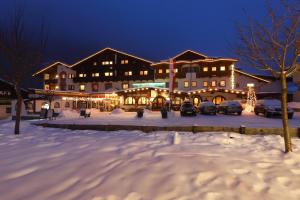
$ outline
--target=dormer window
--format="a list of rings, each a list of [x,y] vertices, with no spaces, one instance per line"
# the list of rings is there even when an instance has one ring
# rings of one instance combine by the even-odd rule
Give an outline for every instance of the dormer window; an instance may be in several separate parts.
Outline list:
[[[220,71],[225,71],[226,69],[226,67],[225,66],[221,66],[220,69]]]
[[[159,69],[158,72],[160,74],[164,73],[163,72],[163,69]]]
[[[217,67],[212,67],[212,71],[217,71]]]
[[[203,67],[203,71],[206,72],[208,72],[208,67]]]

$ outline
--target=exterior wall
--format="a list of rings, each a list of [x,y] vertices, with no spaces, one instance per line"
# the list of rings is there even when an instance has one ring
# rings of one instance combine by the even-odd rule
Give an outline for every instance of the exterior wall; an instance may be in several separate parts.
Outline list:
[[[8,114],[7,109],[11,109],[11,105],[0,105],[0,119],[4,119],[10,117],[11,115],[11,113],[9,113]]]
[[[254,78],[241,74],[236,72],[235,75],[235,89],[237,89],[247,91],[247,84],[250,83],[254,83],[254,87],[257,93],[258,92],[259,92],[261,87],[267,84],[266,82],[260,81]]]

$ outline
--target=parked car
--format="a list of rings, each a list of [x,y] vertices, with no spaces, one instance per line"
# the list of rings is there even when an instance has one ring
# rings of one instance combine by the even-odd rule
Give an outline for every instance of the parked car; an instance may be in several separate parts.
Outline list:
[[[191,115],[196,116],[197,112],[195,107],[194,106],[191,102],[185,102],[181,105],[180,110],[181,117],[182,116]]]
[[[207,101],[205,102],[201,102],[199,105],[199,113],[204,114],[211,114],[216,115],[217,111],[216,105],[214,103]]]
[[[240,115],[242,114],[242,109],[243,111],[241,103],[237,101],[223,101],[218,107],[217,109],[218,113],[224,113],[225,115],[230,114],[238,113],[236,114]]]
[[[281,116],[282,112],[281,103],[282,102],[276,99],[264,99],[262,100],[257,100],[254,109],[254,111],[256,115],[262,114],[266,117]],[[292,109],[288,107],[288,117],[289,119],[293,118],[294,113],[293,109]]]

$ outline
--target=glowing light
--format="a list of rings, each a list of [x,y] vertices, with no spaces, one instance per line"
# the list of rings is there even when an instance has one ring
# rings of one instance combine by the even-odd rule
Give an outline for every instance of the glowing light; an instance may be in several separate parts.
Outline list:
[[[235,79],[234,68],[234,64],[232,64],[231,67],[231,89],[234,89],[235,87]]]

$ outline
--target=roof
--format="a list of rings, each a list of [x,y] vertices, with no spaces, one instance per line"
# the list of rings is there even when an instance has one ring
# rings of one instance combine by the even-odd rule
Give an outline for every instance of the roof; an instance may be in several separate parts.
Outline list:
[[[172,59],[179,60],[180,60],[180,57],[189,56],[194,58],[203,59],[209,58],[205,55],[192,50],[187,50],[185,51],[180,53],[173,57]],[[191,59],[194,60],[196,59]]]
[[[247,76],[258,80],[261,81],[268,83],[270,83],[270,81],[256,76],[250,74],[242,71],[240,70],[235,69],[234,72],[236,72]]]
[[[77,62],[71,65],[70,67],[73,67],[93,57],[100,54],[105,51],[108,50],[110,50],[124,55],[137,59],[141,60],[148,63],[152,64],[154,62],[138,57],[131,54],[126,53],[118,50],[113,49],[109,47],[108,47],[106,48],[105,48],[85,58],[80,60]]]
[[[62,65],[67,67],[71,67],[67,64],[63,63],[59,61],[58,61],[56,62],[55,62],[51,64],[46,66],[42,69],[32,75],[33,76],[39,75],[41,73],[49,69],[58,65]]]
[[[281,81],[277,80],[279,81],[270,82],[270,83],[265,85],[260,88],[260,92],[258,92],[258,94],[269,93],[281,93]],[[298,90],[298,86],[295,83],[291,82],[287,82],[287,90],[289,94],[292,93],[296,92]]]

